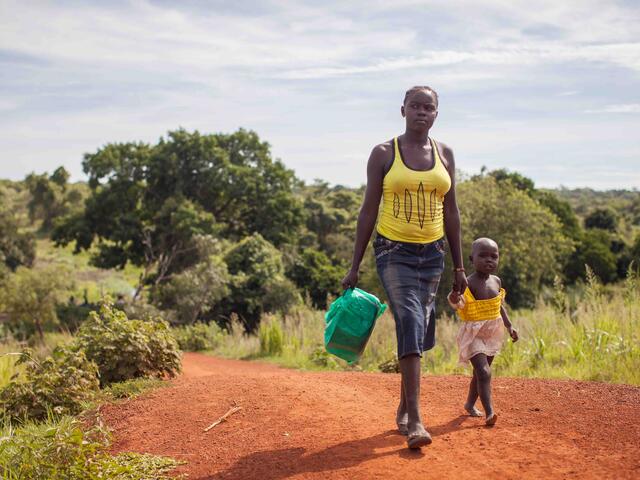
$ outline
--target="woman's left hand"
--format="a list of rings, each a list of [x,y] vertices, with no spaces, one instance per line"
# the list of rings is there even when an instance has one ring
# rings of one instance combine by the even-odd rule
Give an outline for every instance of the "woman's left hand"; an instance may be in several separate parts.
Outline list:
[[[458,292],[461,296],[467,288],[467,279],[464,271],[455,271],[454,273],[453,290]]]

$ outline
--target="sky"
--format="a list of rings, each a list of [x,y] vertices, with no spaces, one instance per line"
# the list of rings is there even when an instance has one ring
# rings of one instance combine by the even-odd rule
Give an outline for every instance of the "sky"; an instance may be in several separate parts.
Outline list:
[[[308,183],[316,179],[357,187],[366,182],[366,163],[372,147],[404,132],[400,109],[405,90],[414,85],[430,85],[439,93],[439,115],[430,135],[454,149],[457,167],[469,175],[487,169],[505,168],[531,177],[539,187],[640,188],[640,2],[579,0],[396,1],[145,1],[45,2],[0,0],[0,178],[20,179],[31,172],[51,172],[62,164],[76,180],[83,180],[82,156],[112,142],[142,141],[152,143],[179,127],[206,133],[230,133],[240,128],[252,129],[271,145],[272,154]]]

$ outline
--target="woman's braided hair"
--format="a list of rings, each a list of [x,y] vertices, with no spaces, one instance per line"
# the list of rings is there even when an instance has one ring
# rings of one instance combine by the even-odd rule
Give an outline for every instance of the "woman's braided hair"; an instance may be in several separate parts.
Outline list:
[[[437,105],[439,102],[439,100],[437,92],[431,87],[429,86],[415,86],[406,91],[404,99],[403,104],[405,104],[408,97],[414,93],[418,92],[419,91],[426,90],[432,93],[434,95]]]

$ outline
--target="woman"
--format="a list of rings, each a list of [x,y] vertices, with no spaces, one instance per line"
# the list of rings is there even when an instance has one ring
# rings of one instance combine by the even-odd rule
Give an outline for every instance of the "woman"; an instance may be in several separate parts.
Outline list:
[[[438,115],[438,95],[431,87],[412,87],[406,93],[401,112],[407,124],[404,134],[374,148],[368,161],[366,193],[358,219],[352,266],[342,282],[343,288],[354,288],[358,281],[358,270],[378,215],[379,204],[382,196],[383,207],[377,227],[377,235],[373,243],[378,273],[386,292],[395,321],[401,377],[400,401],[396,421],[400,433],[407,435],[408,448],[418,448],[431,443],[431,437],[422,423],[419,410],[420,364],[422,352],[433,348],[435,341],[435,296],[444,265],[444,237],[445,233],[451,251],[454,267],[454,290],[462,294],[467,286],[461,253],[460,222],[455,193],[455,166],[453,152],[449,147],[430,138],[428,133]]]

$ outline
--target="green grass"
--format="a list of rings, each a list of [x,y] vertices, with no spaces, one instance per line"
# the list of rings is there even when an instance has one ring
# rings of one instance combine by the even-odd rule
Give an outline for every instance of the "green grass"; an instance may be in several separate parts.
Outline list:
[[[44,343],[37,342],[31,345],[25,342],[20,342],[10,339],[0,343],[0,388],[6,386],[9,382],[12,376],[20,371],[22,367],[15,364],[19,356],[18,354],[27,346],[33,350],[36,358],[43,358],[50,354],[56,346],[70,342],[73,337],[69,333],[53,332],[45,333]]]
[[[108,455],[110,440],[108,432],[99,425],[88,429],[78,420],[70,416],[57,417],[51,414],[45,422],[28,422],[18,425],[5,421],[0,427],[0,470],[1,478],[9,480],[85,480],[112,479],[143,480],[160,480],[172,478],[169,474],[180,462],[170,458],[130,453],[122,453],[114,456]]]

